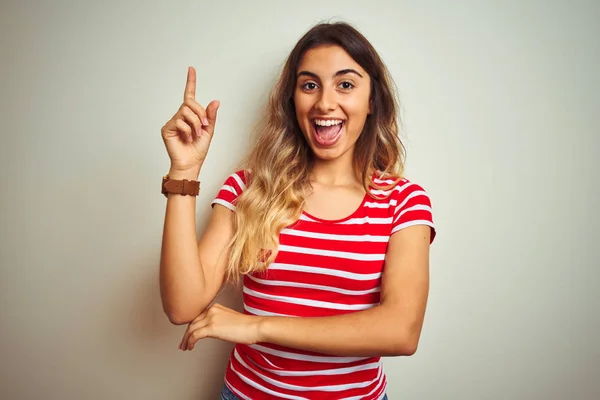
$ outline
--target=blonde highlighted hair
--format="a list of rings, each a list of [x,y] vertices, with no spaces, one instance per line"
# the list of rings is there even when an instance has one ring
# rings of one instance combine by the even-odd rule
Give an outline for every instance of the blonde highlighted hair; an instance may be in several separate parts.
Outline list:
[[[369,41],[351,25],[342,22],[318,24],[308,31],[298,42],[290,54],[269,99],[264,128],[260,132],[253,148],[245,163],[247,187],[237,199],[234,223],[234,236],[229,246],[230,254],[226,275],[228,281],[235,282],[244,274],[264,271],[273,260],[275,252],[266,254],[265,249],[277,249],[280,230],[298,221],[304,206],[304,195],[310,187],[309,178],[313,161],[313,155],[302,133],[296,117],[293,97],[296,84],[297,70],[303,56],[308,50],[323,45],[336,45],[342,48],[369,74],[371,81],[370,97],[372,113],[368,116],[354,150],[354,168],[368,194],[371,188],[385,190],[395,185],[378,185],[373,182],[373,174],[397,180],[402,177],[405,151],[399,137],[399,107],[392,80],[386,67]]]

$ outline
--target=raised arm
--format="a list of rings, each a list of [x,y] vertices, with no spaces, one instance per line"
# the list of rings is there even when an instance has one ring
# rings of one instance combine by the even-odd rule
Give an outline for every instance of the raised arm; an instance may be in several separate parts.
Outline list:
[[[168,194],[164,224],[160,264],[160,285],[163,308],[170,321],[175,324],[184,324],[192,320],[212,302],[222,285],[228,255],[223,253],[232,235],[233,213],[220,205],[215,206],[206,229],[198,240],[196,233],[196,197],[176,194]],[[177,112],[162,128],[161,134],[171,161],[171,167],[168,174],[169,179],[197,180],[213,136],[219,102],[213,101],[205,109],[195,100],[196,84],[196,74],[194,68],[189,68],[183,103]]]

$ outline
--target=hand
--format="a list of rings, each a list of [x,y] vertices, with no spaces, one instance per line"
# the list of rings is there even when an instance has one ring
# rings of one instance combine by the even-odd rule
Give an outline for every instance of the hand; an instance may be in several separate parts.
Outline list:
[[[219,101],[211,101],[205,110],[195,99],[196,91],[196,72],[193,67],[189,67],[184,95],[184,100],[177,113],[161,128],[161,134],[171,161],[171,171],[182,171],[199,170],[206,157],[214,132]]]
[[[203,338],[211,337],[235,343],[246,344],[254,344],[261,341],[259,335],[259,327],[262,317],[246,315],[233,310],[219,304],[215,304],[207,309],[189,324],[180,344],[179,348],[182,350],[193,350],[196,342]]]

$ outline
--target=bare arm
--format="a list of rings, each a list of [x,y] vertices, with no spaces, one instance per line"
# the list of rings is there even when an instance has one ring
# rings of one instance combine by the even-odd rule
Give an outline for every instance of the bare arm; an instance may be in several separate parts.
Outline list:
[[[160,270],[160,285],[163,308],[170,321],[175,324],[186,324],[199,315],[214,299],[223,283],[228,254],[223,253],[233,233],[232,225],[233,213],[223,206],[215,205],[206,229],[197,242],[196,237],[196,198],[192,196],[185,196],[169,194],[167,203],[162,244]],[[185,178],[173,176],[173,180]]]
[[[395,233],[390,240],[382,282],[381,304],[371,309],[338,316],[313,318],[261,317],[258,323],[259,341],[272,343],[295,348],[343,356],[388,356],[411,355],[416,351],[422,329],[429,289],[429,261],[430,227],[421,225],[407,228]]]
[[[195,319],[187,329],[180,345],[181,350],[192,350],[196,342],[205,337],[212,337],[236,343],[252,344],[266,342],[293,348],[341,356],[360,357],[413,355],[417,348],[424,319],[429,287],[429,252],[431,231],[429,226],[419,225],[401,229],[390,238],[382,280],[381,304],[368,310],[327,317],[304,317],[256,316],[241,314],[216,303]]]
[[[215,206],[207,228],[198,241],[196,235],[196,197],[168,194],[161,251],[160,270],[160,286],[163,308],[170,321],[175,324],[183,324],[189,322],[204,310],[213,300],[222,285],[226,261],[229,255],[219,258],[232,236],[232,212],[223,207]],[[198,179],[201,167],[206,156],[214,133],[219,102],[211,101],[205,110],[195,99],[196,87],[196,70],[189,66],[183,103],[175,114],[161,129],[161,134],[171,161],[169,177],[178,180],[183,179],[194,180]]]

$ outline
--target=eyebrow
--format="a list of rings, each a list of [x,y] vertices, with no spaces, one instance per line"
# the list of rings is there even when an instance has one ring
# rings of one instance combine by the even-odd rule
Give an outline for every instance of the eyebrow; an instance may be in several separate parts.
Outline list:
[[[357,71],[353,69],[349,68],[350,69],[344,69],[336,72],[333,77],[337,77],[343,75],[352,73],[357,75],[362,78],[364,77]],[[303,71],[298,72],[297,77],[304,76],[308,76],[316,79],[320,79],[318,75],[312,72],[303,70]]]

